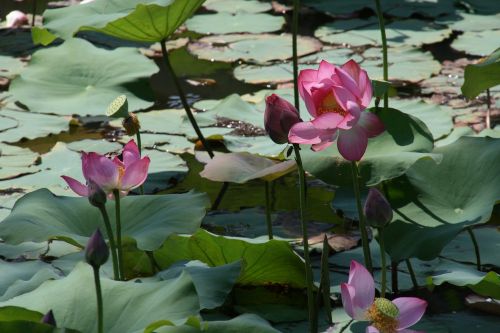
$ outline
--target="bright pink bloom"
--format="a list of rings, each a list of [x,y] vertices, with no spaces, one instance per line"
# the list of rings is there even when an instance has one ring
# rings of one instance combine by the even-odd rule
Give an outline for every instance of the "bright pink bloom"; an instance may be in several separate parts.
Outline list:
[[[289,141],[293,143],[306,144],[312,144],[312,150],[319,151],[329,147],[338,137],[337,146],[342,156],[348,160],[355,161],[362,159],[367,146],[368,138],[375,137],[384,131],[384,125],[375,114],[363,111],[369,104],[372,98],[372,86],[367,74],[355,61],[351,60],[340,67],[335,66],[325,61],[321,62],[318,70],[309,69],[301,71],[298,78],[299,92],[304,101],[309,112],[313,118],[312,121],[298,123],[291,128],[289,135]]]
[[[367,329],[366,333],[404,333],[416,332],[417,331],[406,329],[419,321],[425,312],[427,306],[427,302],[418,298],[410,297],[401,297],[390,301],[384,298],[375,298],[375,287],[372,275],[368,272],[364,266],[353,260],[351,263],[348,282],[341,284],[342,303],[347,314],[352,318],[356,320],[367,321],[371,321],[371,325]]]
[[[92,152],[88,153],[82,152],[82,170],[87,186],[70,177],[66,176],[62,176],[72,190],[80,196],[88,196],[90,193],[88,184],[91,180],[101,188],[106,194],[110,194],[115,190],[119,190],[122,195],[126,195],[129,191],[142,185],[146,179],[150,161],[149,157],[145,157],[141,159],[138,148],[133,139],[125,145],[122,154],[122,160],[115,156],[113,160],[103,155]]]

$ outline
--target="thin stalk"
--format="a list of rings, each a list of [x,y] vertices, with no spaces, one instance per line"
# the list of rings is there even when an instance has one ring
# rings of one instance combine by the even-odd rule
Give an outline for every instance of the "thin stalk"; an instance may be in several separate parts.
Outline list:
[[[321,292],[323,297],[323,301],[328,323],[331,325],[333,322],[332,315],[332,311],[330,297],[330,276],[328,259],[329,257],[329,249],[328,238],[325,233],[323,244],[321,260]]]
[[[476,258],[476,265],[478,270],[480,271],[481,269],[481,260],[479,246],[476,238],[474,234],[473,230],[470,226],[466,228],[466,229],[469,234],[470,237],[473,244]]]
[[[103,303],[101,286],[100,282],[99,269],[98,267],[93,267],[94,279],[96,292],[97,300],[97,306],[98,328],[98,333],[103,333]]]
[[[487,101],[487,106],[486,123],[486,127],[487,129],[491,129],[491,100],[490,91],[489,87],[486,91]]]
[[[152,251],[145,251],[145,253],[150,261],[152,272],[154,275],[157,271],[161,271],[161,268],[157,262],[154,256],[154,252]]]
[[[229,184],[228,182],[224,182],[216,198],[211,207],[211,210],[217,210],[229,186]]]
[[[393,293],[397,293],[399,292],[398,279],[398,262],[394,261],[391,261],[391,283],[392,281],[391,288]]]
[[[419,288],[418,287],[418,284],[415,273],[412,266],[410,259],[405,259],[405,262],[407,266],[408,271],[409,271],[412,283],[415,289]]]
[[[378,238],[380,251],[381,259],[381,297],[385,299],[385,295],[387,287],[387,280],[386,273],[387,269],[386,258],[385,247],[383,231],[383,227],[378,229]]]
[[[378,18],[381,35],[382,46],[383,58],[383,79],[388,82],[388,60],[387,45],[387,41],[383,13],[381,9],[380,0],[375,0],[376,6],[376,10]],[[388,100],[388,91],[384,95],[384,109],[387,109],[389,105]]]
[[[115,200],[115,208],[116,228],[117,250],[119,266],[120,275],[120,279],[123,280],[125,279],[124,274],[123,257],[122,246],[121,223],[121,217],[120,198],[120,194],[118,190],[114,190],[113,192]]]
[[[203,135],[195,119],[186,97],[179,80],[175,73],[170,61],[168,53],[166,47],[166,40],[162,40],[160,44],[161,44],[162,54],[165,64],[172,77],[182,103],[191,124],[197,135],[199,139],[202,143],[205,149],[211,158],[213,158],[214,154],[212,149]]]
[[[293,3],[292,26],[292,41],[293,63],[293,67],[294,89],[294,104],[296,108],[300,114],[299,105],[298,82],[298,58],[297,45],[298,25],[300,6],[300,0],[294,0]]]
[[[31,25],[33,28],[35,25],[35,21],[37,9],[37,1],[39,0],[33,0],[32,14],[32,18]]]
[[[309,324],[309,332],[316,333],[318,329],[317,326],[316,310],[313,289],[313,277],[309,251],[307,226],[305,220],[305,172],[303,168],[302,161],[300,154],[300,149],[298,144],[293,144],[296,161],[298,169],[299,181],[299,206],[300,218],[303,240],[303,245],[305,265],[307,289],[308,308]]]
[[[112,229],[109,217],[106,210],[104,205],[98,207],[102,215],[104,222],[105,228],[109,242],[111,251],[112,260],[113,268],[114,280],[120,280],[119,266],[117,255],[117,249]]]
[[[138,148],[139,150],[140,156],[142,156],[142,143],[140,131],[139,129],[136,134]],[[140,194],[143,195],[144,195],[144,187],[142,184],[139,188]]]
[[[269,190],[270,192],[269,186],[269,182],[265,180],[265,192],[266,212],[266,219],[267,229],[269,240],[273,239],[272,223],[271,212],[270,195]]]
[[[352,161],[351,165],[353,182],[353,186],[355,194],[358,213],[359,219],[359,224],[362,242],[363,252],[364,256],[365,266],[369,272],[373,275],[373,269],[371,255],[369,247],[368,236],[366,222],[365,217],[363,211],[361,200],[360,185],[360,178],[358,167],[356,162]]]

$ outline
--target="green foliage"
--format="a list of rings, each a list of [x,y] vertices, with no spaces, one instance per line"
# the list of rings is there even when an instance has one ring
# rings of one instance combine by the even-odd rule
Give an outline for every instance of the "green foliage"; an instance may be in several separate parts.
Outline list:
[[[487,89],[491,88],[500,84],[500,47],[490,55],[476,64],[467,65],[465,69],[464,78],[464,83],[461,88],[463,95],[470,99],[477,97],[479,94]]]

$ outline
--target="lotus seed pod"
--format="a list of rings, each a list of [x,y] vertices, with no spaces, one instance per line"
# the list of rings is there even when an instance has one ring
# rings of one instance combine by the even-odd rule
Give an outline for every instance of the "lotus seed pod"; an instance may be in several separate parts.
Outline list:
[[[132,136],[136,135],[139,132],[140,128],[140,123],[138,117],[133,113],[129,113],[128,117],[127,117],[123,120],[122,124],[126,131],[127,135]]]
[[[106,114],[108,117],[117,118],[125,118],[129,116],[128,107],[128,101],[126,95],[121,95],[111,102],[111,103],[108,107]]]

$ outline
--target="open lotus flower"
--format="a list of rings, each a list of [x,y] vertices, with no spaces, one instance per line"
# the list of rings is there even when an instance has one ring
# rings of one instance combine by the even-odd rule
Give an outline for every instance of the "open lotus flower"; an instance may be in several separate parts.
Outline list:
[[[117,156],[112,159],[94,152],[86,153],[82,152],[82,169],[84,177],[86,181],[86,185],[68,176],[62,176],[72,190],[80,196],[89,196],[91,193],[89,186],[90,182],[93,182],[107,194],[111,194],[115,190],[119,190],[121,195],[126,195],[129,191],[142,185],[146,179],[150,161],[149,157],[145,157],[141,159],[138,148],[133,139],[125,145],[122,154],[122,161]]]
[[[319,151],[328,147],[338,138],[337,144],[340,154],[348,160],[357,161],[361,159],[365,152],[369,138],[374,137],[383,132],[384,128],[383,124],[375,114],[363,111],[369,104],[372,98],[372,86],[367,74],[355,61],[351,60],[340,67],[335,66],[325,61],[321,62],[318,70],[308,69],[301,71],[298,78],[299,92],[309,112],[313,118],[312,121],[296,123],[289,132],[289,141],[293,143],[306,144],[312,144],[312,150]]]
[[[341,284],[342,303],[345,310],[350,317],[356,320],[372,322],[365,332],[370,333],[414,333],[418,331],[406,329],[419,321],[425,312],[427,306],[427,302],[418,298],[410,297],[403,297],[397,298],[391,301],[384,298],[375,298],[375,287],[373,278],[366,268],[354,260],[351,263],[348,282]]]

